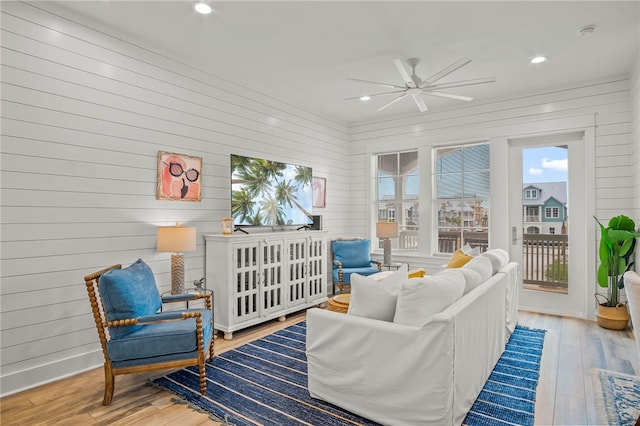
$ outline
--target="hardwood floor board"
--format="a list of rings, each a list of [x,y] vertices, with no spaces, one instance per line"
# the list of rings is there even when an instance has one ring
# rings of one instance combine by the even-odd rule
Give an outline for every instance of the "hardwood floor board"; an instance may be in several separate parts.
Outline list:
[[[556,401],[556,409],[554,414],[553,425],[587,425],[587,418],[585,413],[586,409],[584,398],[577,398],[563,395],[559,395]]]
[[[583,374],[584,385],[585,389],[585,413],[588,425],[598,425],[596,407],[594,402],[595,398],[593,382],[592,377],[592,370],[585,370]]]
[[[540,370],[540,375],[536,398],[535,416],[534,420],[536,425],[549,425],[553,423],[553,415],[555,404],[555,399],[557,384],[558,356],[560,343],[560,335],[557,330],[546,331],[543,348]],[[532,328],[542,328],[542,323],[538,326]]]
[[[161,376],[169,371],[163,371],[116,377],[115,390],[112,404],[106,407],[102,405],[104,380],[102,367],[0,399],[0,422],[3,426],[24,425],[112,425],[161,426],[178,424],[182,426],[219,425],[205,414],[192,409],[187,405],[176,403],[174,394],[149,385],[149,378]],[[630,330],[619,332],[603,329],[591,321],[531,312],[520,311],[519,322],[522,326],[546,330],[536,402],[535,425],[550,425],[597,424],[593,398],[594,391],[590,376],[592,367],[638,375],[640,361],[633,334]],[[234,333],[234,339],[230,341],[219,338],[215,340],[215,354],[221,353],[305,319],[305,312],[288,317],[284,322],[272,321]]]

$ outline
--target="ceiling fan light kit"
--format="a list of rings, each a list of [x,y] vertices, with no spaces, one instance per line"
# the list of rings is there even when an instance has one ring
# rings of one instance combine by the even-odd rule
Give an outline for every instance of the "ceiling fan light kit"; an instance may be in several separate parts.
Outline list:
[[[418,77],[415,71],[416,66],[420,63],[420,59],[416,58],[410,58],[406,61],[412,70],[412,74],[408,73],[400,59],[394,59],[393,61],[405,84],[401,85],[351,78],[347,79],[377,85],[396,90],[356,97],[348,98],[345,100],[370,98],[370,97],[393,94],[398,94],[400,95],[378,108],[377,111],[381,111],[401,100],[409,97],[412,98],[417,107],[420,112],[424,112],[428,110],[423,95],[445,98],[464,101],[472,101],[473,97],[458,95],[442,92],[439,90],[464,86],[491,83],[495,82],[495,78],[491,77],[438,84],[436,82],[471,62],[469,58],[462,58],[445,68],[425,79]]]

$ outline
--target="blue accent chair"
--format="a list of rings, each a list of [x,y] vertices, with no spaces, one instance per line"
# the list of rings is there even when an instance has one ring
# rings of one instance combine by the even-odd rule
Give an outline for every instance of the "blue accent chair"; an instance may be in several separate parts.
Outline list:
[[[84,278],[105,361],[104,365],[105,385],[103,405],[110,405],[113,396],[115,375],[125,374],[198,365],[199,369],[201,394],[206,392],[205,359],[213,359],[213,316],[211,294],[184,294],[161,297],[158,291],[153,273],[147,264],[140,259],[129,267],[123,268],[118,264],[86,276]],[[161,311],[164,303],[191,301],[204,298],[204,308]]]
[[[338,239],[331,242],[332,253],[333,253],[332,269],[333,295],[337,284],[340,293],[342,293],[345,287],[350,287],[350,277],[352,273],[357,273],[361,275],[371,275],[381,270],[381,262],[376,260],[372,260],[370,256],[370,240],[366,239]]]

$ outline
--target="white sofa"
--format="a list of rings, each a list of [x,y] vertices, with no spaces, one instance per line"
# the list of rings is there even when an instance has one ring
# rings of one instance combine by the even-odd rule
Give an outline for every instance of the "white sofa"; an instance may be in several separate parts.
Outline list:
[[[442,311],[432,316],[421,326],[402,324],[320,309],[310,309],[307,314],[308,387],[311,396],[331,403],[369,419],[387,425],[460,425],[485,383],[500,356],[517,321],[517,292],[516,285],[519,268],[517,263],[508,263],[508,257],[501,264],[493,264],[492,275]]]

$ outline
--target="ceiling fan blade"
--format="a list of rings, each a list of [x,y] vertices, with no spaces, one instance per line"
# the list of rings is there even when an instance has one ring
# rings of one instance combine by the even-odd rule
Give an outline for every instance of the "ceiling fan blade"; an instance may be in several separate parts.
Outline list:
[[[431,91],[427,92],[423,92],[424,95],[430,95],[438,97],[454,99],[464,101],[471,101],[475,98],[472,97],[457,95],[439,92]]]
[[[354,78],[346,78],[349,80],[374,84],[390,88],[406,89],[405,88],[404,86],[399,86],[392,84],[379,82]]]
[[[420,111],[420,112],[424,112],[428,110],[427,106],[423,98],[417,94],[416,93],[412,93],[411,95],[417,106]]]
[[[458,87],[472,85],[489,83],[493,83],[496,81],[495,77],[488,77],[486,78],[475,79],[453,82],[440,84],[436,84],[425,86],[422,90],[438,89],[442,89]]]
[[[393,104],[408,96],[408,93],[406,93],[396,98],[384,105],[377,109],[377,111],[381,111]]]
[[[415,83],[411,77],[407,72],[402,63],[399,59],[394,59],[393,61],[396,67],[400,73],[402,77],[404,82],[406,83],[408,87],[416,87]]]
[[[378,96],[391,94],[402,93],[406,90],[400,90],[396,91],[387,92],[379,93],[366,95],[362,95],[365,96],[373,97]],[[345,100],[348,100],[361,99],[362,96],[355,96],[357,97],[353,97],[345,98]]]
[[[437,81],[456,70],[472,61],[467,58],[463,58],[452,64],[435,74],[428,78],[424,80],[427,84],[431,84]]]

